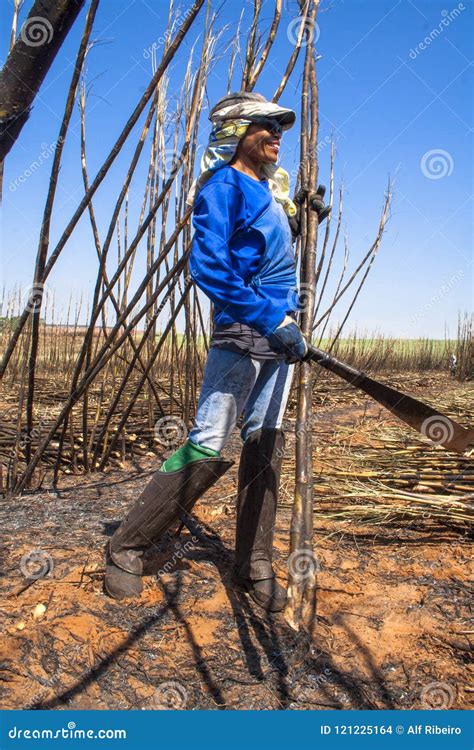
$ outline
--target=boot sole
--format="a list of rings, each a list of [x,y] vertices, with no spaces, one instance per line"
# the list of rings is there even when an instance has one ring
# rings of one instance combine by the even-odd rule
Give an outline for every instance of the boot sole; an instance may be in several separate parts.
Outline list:
[[[141,594],[143,590],[142,586],[140,590],[132,593],[121,593],[116,589],[111,588],[108,584],[106,579],[104,579],[104,590],[107,595],[115,600],[119,601],[126,599],[138,598]]]
[[[258,594],[255,593],[250,583],[237,577],[233,576],[232,581],[234,588],[239,591],[247,594],[252,600],[256,604],[268,614],[276,614],[282,612],[286,605],[286,598],[282,605],[275,608],[269,608],[265,603],[258,599]]]
[[[141,594],[143,590],[143,585],[141,577],[135,576],[122,570],[108,559],[106,563],[106,572],[104,578],[103,585],[105,593],[110,597],[116,600],[121,600],[129,598],[138,598]],[[133,579],[138,579],[136,582],[138,584],[136,588],[130,592],[125,589],[120,590],[120,587],[110,586],[109,583],[109,576],[114,574],[117,575],[123,574],[128,582],[135,582]]]

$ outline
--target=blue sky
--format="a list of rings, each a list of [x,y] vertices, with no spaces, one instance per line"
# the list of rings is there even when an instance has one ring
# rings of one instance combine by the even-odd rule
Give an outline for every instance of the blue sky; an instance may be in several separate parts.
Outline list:
[[[325,143],[334,134],[336,145],[336,190],[343,178],[345,189],[344,229],[347,234],[353,266],[374,240],[389,175],[395,178],[391,215],[379,254],[345,330],[378,332],[401,337],[444,337],[446,327],[454,335],[458,311],[472,308],[472,135],[472,74],[473,5],[467,1],[459,3],[418,0],[322,0],[318,20],[317,39],[320,113],[320,182],[328,182],[329,146]],[[169,0],[101,0],[92,37],[101,41],[88,58],[87,79],[91,85],[87,115],[88,168],[92,180],[149,81],[151,73],[148,49],[155,43],[160,57],[160,40],[166,27]],[[2,273],[7,290],[29,289],[52,160],[52,145],[57,137],[72,69],[85,19],[84,8],[43,84],[27,125],[6,161],[2,218]],[[49,295],[54,293],[56,316],[65,315],[70,297],[83,299],[84,310],[95,280],[97,264],[88,215],[83,217],[47,281]],[[83,195],[79,145],[79,114],[76,107],[65,148],[52,228],[52,241],[57,240]],[[143,116],[93,201],[102,241],[143,120]],[[284,0],[284,15],[272,53],[256,88],[270,99],[279,81],[292,48],[287,31],[296,13],[296,0]],[[175,97],[180,90],[191,44],[198,38],[197,50],[202,42],[204,8],[170,68],[169,92]],[[225,0],[219,25],[229,24],[218,45],[222,53],[244,8],[243,31],[252,14],[252,3],[241,0]],[[207,92],[211,105],[226,92],[229,52],[217,62],[209,78]],[[284,134],[279,163],[290,172],[297,168],[299,155],[299,125]],[[141,204],[149,152],[146,148],[131,191],[130,224],[134,228]],[[303,54],[280,101],[299,112]],[[0,8],[0,49],[4,62],[13,1],[7,0]],[[265,0],[262,28],[268,28],[272,16],[273,0]],[[206,110],[202,114],[201,146],[205,146],[208,123]],[[237,64],[232,89],[239,89],[240,69]],[[31,3],[27,0],[19,22],[24,22]],[[137,264],[138,275],[145,251],[143,244]],[[193,3],[185,0],[179,6],[184,12]],[[342,317],[347,303],[337,310]],[[212,0],[215,10],[223,3]],[[40,168],[30,168],[40,159]]]

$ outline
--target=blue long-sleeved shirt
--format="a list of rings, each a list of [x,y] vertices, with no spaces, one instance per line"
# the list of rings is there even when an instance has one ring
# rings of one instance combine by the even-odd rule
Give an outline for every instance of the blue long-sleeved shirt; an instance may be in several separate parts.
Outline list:
[[[195,200],[193,216],[194,230],[190,258],[190,271],[196,283],[215,304],[214,321],[216,325],[237,322],[249,325],[265,336],[274,330],[292,308],[287,299],[289,290],[296,285],[294,256],[289,225],[283,208],[273,197],[266,179],[258,181],[227,165],[216,171],[200,190]]]

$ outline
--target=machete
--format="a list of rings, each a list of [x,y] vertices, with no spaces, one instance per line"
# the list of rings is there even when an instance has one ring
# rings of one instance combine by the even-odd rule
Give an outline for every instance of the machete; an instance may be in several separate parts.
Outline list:
[[[428,405],[418,400],[372,378],[321,350],[308,344],[308,351],[302,361],[313,361],[347,381],[353,386],[363,391],[385,407],[399,418],[428,438],[434,443],[441,446],[447,450],[463,453],[468,449],[474,446],[474,429],[467,429]]]

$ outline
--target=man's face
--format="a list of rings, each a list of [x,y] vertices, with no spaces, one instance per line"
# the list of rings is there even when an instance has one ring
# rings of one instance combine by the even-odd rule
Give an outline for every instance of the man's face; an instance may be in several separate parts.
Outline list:
[[[240,141],[237,154],[247,155],[253,162],[268,162],[273,163],[277,162],[281,139],[281,133],[277,134],[259,124],[251,123],[244,136]]]

